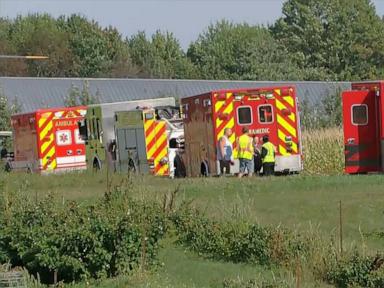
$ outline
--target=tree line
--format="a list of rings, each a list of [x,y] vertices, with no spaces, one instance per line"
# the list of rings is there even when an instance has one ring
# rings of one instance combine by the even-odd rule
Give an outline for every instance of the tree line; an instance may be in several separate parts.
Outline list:
[[[19,16],[14,19],[0,18],[0,54],[30,55],[34,54],[50,56],[47,61],[26,61],[0,59],[0,76],[67,77],[111,77],[189,79],[267,80],[320,80],[349,81],[382,78],[384,74],[384,21],[377,14],[373,3],[369,0],[288,0],[283,4],[282,16],[269,26],[243,24],[236,24],[224,20],[208,26],[186,50],[182,49],[178,40],[172,33],[159,31],[149,36],[143,30],[125,39],[115,27],[102,27],[96,22],[79,15],[62,16],[55,18],[47,14],[33,14],[25,16]]]

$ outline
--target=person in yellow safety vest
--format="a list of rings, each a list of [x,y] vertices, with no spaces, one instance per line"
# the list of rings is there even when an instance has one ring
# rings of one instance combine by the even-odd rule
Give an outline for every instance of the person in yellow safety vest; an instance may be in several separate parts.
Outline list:
[[[263,138],[263,142],[261,155],[262,159],[263,167],[263,175],[265,176],[269,176],[274,175],[275,161],[275,157],[276,149],[274,145],[270,142],[269,141],[269,136],[264,134]]]
[[[239,172],[238,177],[240,178],[244,175],[246,170],[247,170],[248,176],[252,176],[254,169],[253,165],[254,163],[253,159],[254,153],[253,138],[249,136],[249,131],[248,127],[243,127],[242,132],[243,134],[239,137],[237,139],[237,146],[238,154],[237,154],[239,161]]]

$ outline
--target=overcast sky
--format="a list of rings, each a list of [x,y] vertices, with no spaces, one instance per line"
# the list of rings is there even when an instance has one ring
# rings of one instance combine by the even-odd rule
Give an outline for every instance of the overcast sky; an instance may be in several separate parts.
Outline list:
[[[124,36],[129,36],[140,30],[145,30],[149,35],[158,29],[167,30],[174,33],[179,40],[183,48],[187,47],[190,42],[195,40],[200,32],[204,30],[208,25],[222,19],[226,19],[236,22],[246,22],[252,24],[270,24],[281,15],[282,0],[0,0],[0,16],[13,18],[17,15],[39,12],[46,12],[54,16],[65,14],[79,13],[97,21],[103,26],[111,25],[117,27]],[[384,0],[375,0],[375,4],[379,15],[384,15]]]

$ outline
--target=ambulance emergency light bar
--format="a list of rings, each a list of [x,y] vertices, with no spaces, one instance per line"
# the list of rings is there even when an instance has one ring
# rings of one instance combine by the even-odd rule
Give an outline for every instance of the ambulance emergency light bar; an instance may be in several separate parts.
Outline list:
[[[236,100],[241,100],[242,97],[247,96],[251,98],[264,98],[269,99],[273,98],[274,91],[272,90],[248,90],[248,91],[233,93],[234,96]],[[293,89],[291,88],[285,88],[281,89],[281,95],[288,96],[290,96],[293,91]]]
[[[243,97],[247,96],[252,99],[258,99],[262,98],[271,99],[275,96],[273,96],[273,91],[251,91],[249,92],[245,92],[235,93],[233,94],[235,99],[236,100],[238,101],[243,99]]]

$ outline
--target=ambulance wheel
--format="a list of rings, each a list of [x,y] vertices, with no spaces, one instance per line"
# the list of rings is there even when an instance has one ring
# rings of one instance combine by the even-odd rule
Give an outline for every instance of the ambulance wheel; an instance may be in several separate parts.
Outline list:
[[[134,159],[129,159],[128,162],[128,173],[134,173],[138,172],[136,170],[136,166],[134,161],[132,160]]]

